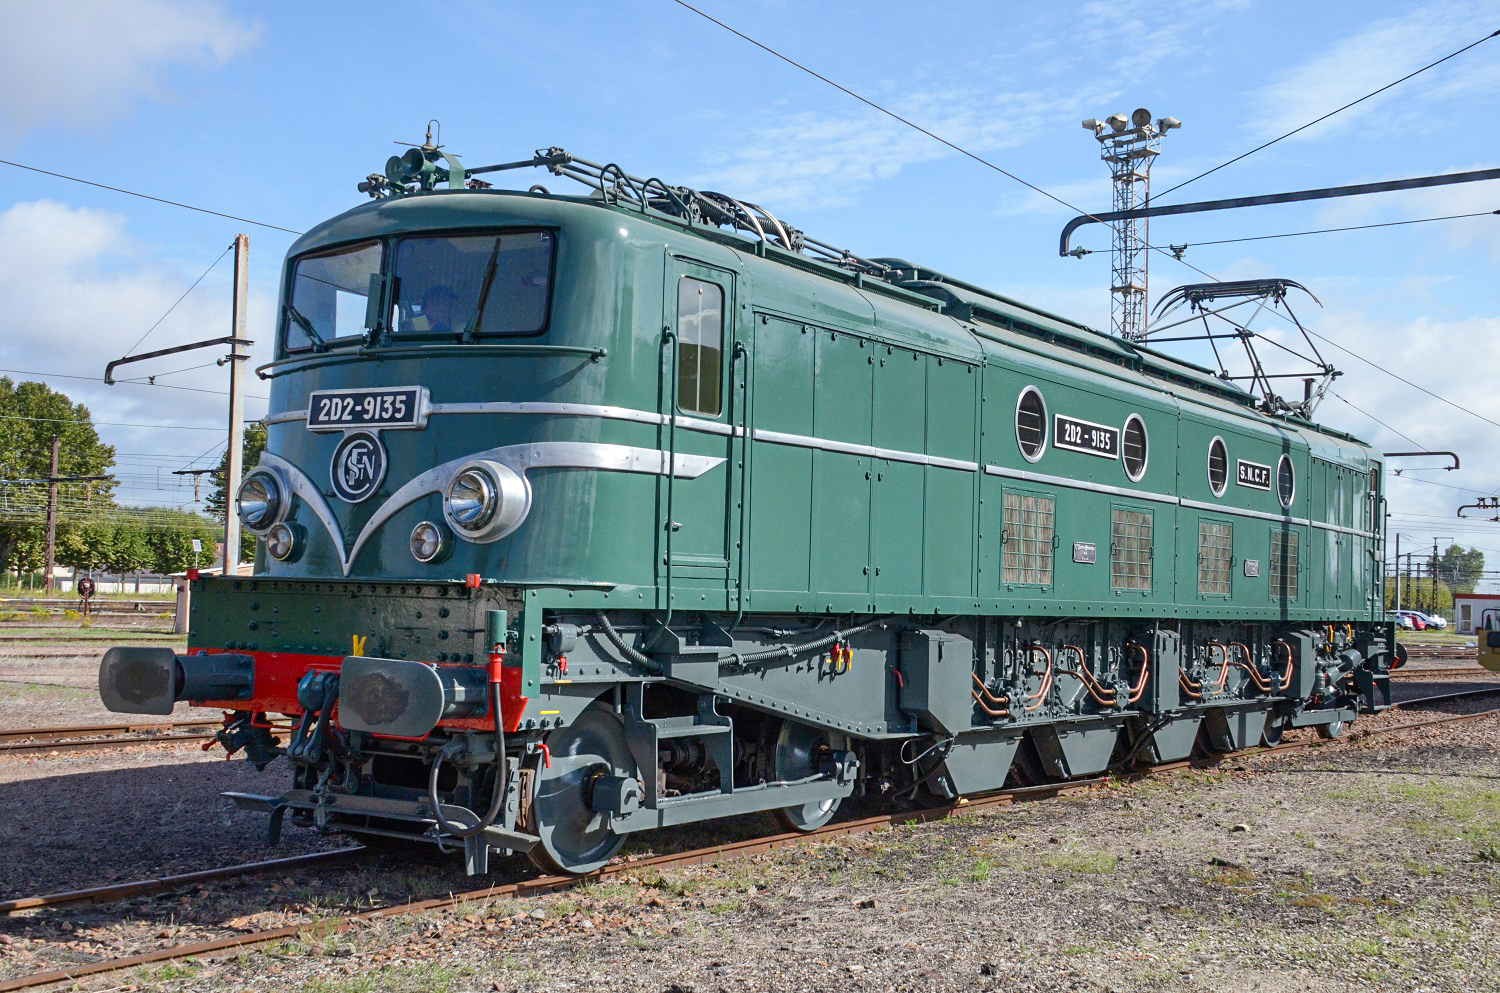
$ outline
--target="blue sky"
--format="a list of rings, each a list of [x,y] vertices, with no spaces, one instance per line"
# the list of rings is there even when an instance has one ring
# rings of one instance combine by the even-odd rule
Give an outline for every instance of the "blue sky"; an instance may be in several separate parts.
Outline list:
[[[1057,236],[1069,217],[1110,207],[1109,176],[1080,120],[1143,107],[1184,122],[1165,139],[1152,184],[1160,192],[1490,34],[1500,23],[1483,1],[1307,5],[1283,2],[1152,0],[1044,5],[700,0],[696,7],[1077,207],[1064,207],[890,119],[668,0],[442,5],[109,0],[8,7],[0,54],[0,158],[298,230],[361,202],[354,184],[438,118],[444,143],[472,165],[516,159],[553,144],[636,173],[756,201],[816,237],[867,257],[901,256],[1107,330],[1108,231],[1087,226],[1074,242],[1100,251],[1082,259],[1057,257]],[[105,362],[126,353],[243,229],[252,237],[252,334],[265,361],[280,261],[293,236],[0,165],[0,367],[14,378],[41,378],[90,406],[106,440],[117,446],[124,502],[191,505],[192,489],[170,471],[217,462],[227,375],[203,352],[159,362],[157,385],[99,383]],[[1500,489],[1500,391],[1483,371],[1500,347],[1500,319],[1494,299],[1500,215],[1383,229],[1190,248],[1184,260],[1219,279],[1283,276],[1304,284],[1323,303],[1295,302],[1312,330],[1355,353],[1325,348],[1343,374],[1317,416],[1389,450],[1456,449],[1465,467],[1450,474],[1410,461],[1391,487],[1393,524],[1407,546],[1430,546],[1435,535],[1484,549],[1500,569],[1500,523],[1457,521],[1455,507]],[[1491,120],[1500,80],[1500,39],[1492,40],[1319,125],[1170,194],[1168,202],[1241,196],[1498,166]],[[1157,220],[1152,244],[1186,243],[1500,210],[1500,183],[1487,183]],[[227,257],[139,346],[159,348],[229,331]],[[1151,261],[1152,295],[1206,277],[1160,254]],[[250,415],[264,413],[263,388],[251,383]],[[529,173],[518,181],[567,184]]]

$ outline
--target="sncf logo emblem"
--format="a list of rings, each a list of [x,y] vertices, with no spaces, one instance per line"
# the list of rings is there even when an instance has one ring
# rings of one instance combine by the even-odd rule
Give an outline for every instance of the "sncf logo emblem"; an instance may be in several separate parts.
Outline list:
[[[387,466],[386,454],[378,437],[370,432],[358,431],[347,434],[335,449],[330,466],[330,480],[336,496],[349,503],[360,502],[373,495],[383,479]]]

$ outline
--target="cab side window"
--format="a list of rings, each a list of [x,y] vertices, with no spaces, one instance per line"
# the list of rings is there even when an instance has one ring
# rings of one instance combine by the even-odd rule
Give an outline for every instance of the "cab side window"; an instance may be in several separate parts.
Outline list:
[[[721,364],[723,345],[724,289],[717,284],[684,275],[679,282],[678,307],[678,357],[677,398],[678,408],[683,412],[717,416],[721,413]]]

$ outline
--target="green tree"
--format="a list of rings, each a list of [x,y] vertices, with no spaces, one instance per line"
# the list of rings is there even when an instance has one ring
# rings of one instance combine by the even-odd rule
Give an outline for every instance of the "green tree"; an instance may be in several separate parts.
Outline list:
[[[1449,582],[1459,594],[1473,593],[1484,571],[1485,557],[1481,551],[1475,548],[1463,549],[1457,544],[1452,544],[1439,558],[1439,576]]]
[[[150,561],[150,552],[147,542],[147,525],[140,514],[126,511],[119,514],[113,521],[111,537],[105,555],[99,562],[107,571],[123,576],[128,573],[147,568]]]
[[[206,566],[212,561],[214,548],[219,532],[213,522],[198,514],[175,511],[159,512],[146,532],[145,540],[149,554],[148,569],[162,575],[185,571],[196,563]],[[200,556],[195,556],[191,545],[194,538],[199,540],[204,550]]]
[[[52,437],[60,438],[59,476],[102,476],[114,460],[114,447],[101,444],[87,408],[39,382],[16,383],[8,377],[0,377],[0,480],[36,479],[49,477]],[[12,484],[0,486],[0,573],[13,566],[25,545],[28,562],[38,535],[44,543],[47,484]],[[90,512],[112,508],[113,480],[101,482],[64,484],[59,486],[60,520],[78,519]],[[41,566],[39,552],[35,567]]]
[[[225,516],[231,496],[224,491],[228,470],[228,452],[227,447],[216,471],[211,475],[212,485],[206,501],[207,514],[222,527],[225,522]],[[267,433],[265,425],[258,422],[253,422],[244,427],[242,449],[242,474],[258,465],[267,442]],[[253,561],[256,544],[255,536],[242,530],[241,535],[241,561]]]

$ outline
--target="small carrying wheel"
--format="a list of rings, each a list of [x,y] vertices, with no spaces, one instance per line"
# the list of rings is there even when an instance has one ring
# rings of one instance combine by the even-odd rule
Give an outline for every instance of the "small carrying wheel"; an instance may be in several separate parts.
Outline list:
[[[527,853],[533,864],[546,873],[582,875],[599,869],[619,851],[626,838],[612,829],[612,815],[595,811],[591,805],[592,783],[602,776],[634,778],[639,775],[625,739],[622,723],[612,710],[597,702],[586,708],[572,724],[549,733],[546,740],[551,761],[542,763],[535,772],[530,800],[531,820],[541,841]]]
[[[1261,736],[1261,744],[1266,747],[1274,747],[1280,744],[1288,727],[1287,720],[1271,713],[1267,718]]]
[[[1342,736],[1346,728],[1346,721],[1339,719],[1315,726],[1320,739],[1331,740],[1336,739]]]
[[[781,726],[774,748],[774,776],[779,781],[800,780],[817,774],[828,751],[847,750],[849,740],[843,735],[784,720]],[[810,832],[828,823],[837,811],[842,798],[831,797],[825,799],[779,809],[773,812],[778,821],[790,831]]]

